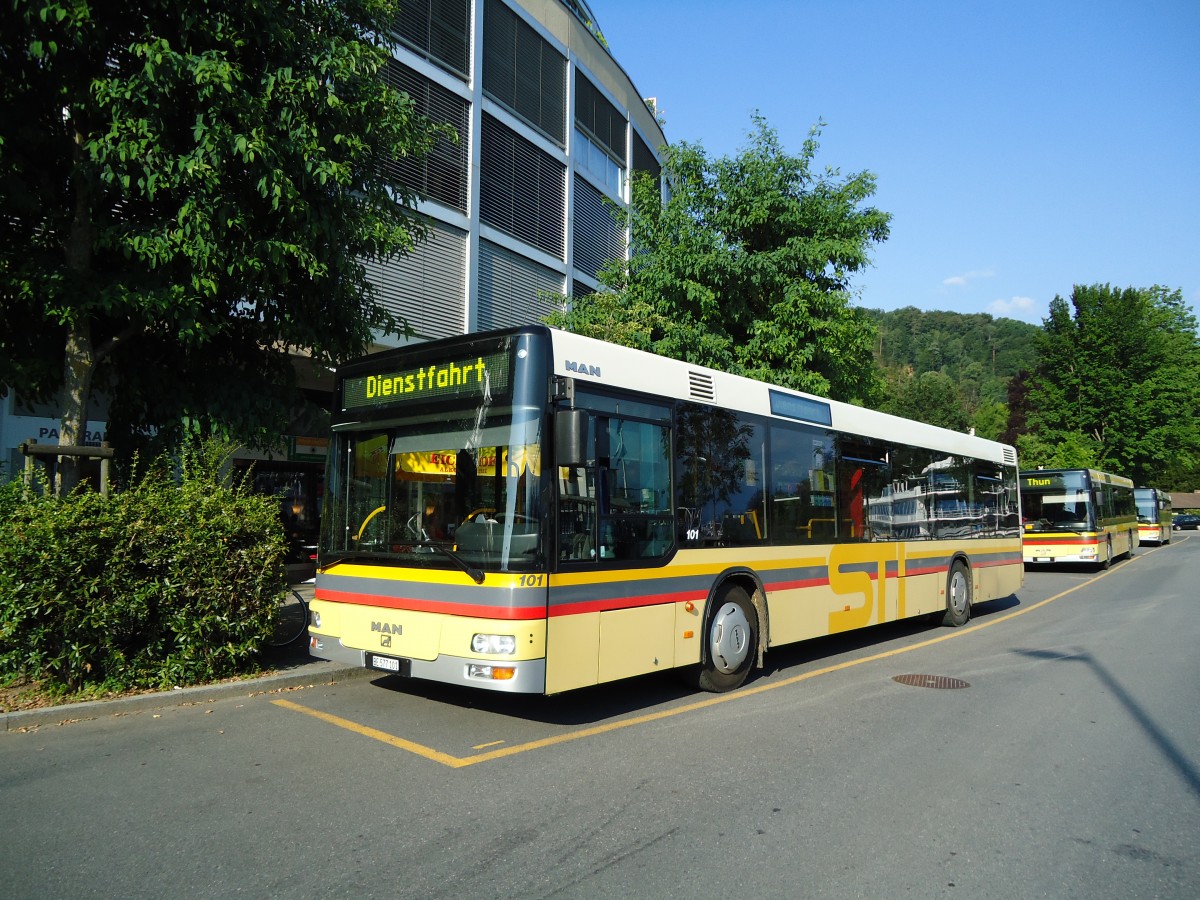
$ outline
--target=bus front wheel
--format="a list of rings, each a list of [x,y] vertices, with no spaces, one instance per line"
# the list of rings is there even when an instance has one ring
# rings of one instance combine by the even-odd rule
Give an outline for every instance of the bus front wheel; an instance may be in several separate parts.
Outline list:
[[[757,650],[758,631],[757,614],[745,589],[735,584],[727,584],[720,591],[705,630],[704,656],[694,683],[701,689],[712,692],[724,692],[736,689],[746,680]]]
[[[970,573],[964,561],[958,560],[952,564],[948,577],[946,596],[946,610],[943,620],[944,625],[955,627],[963,625],[970,619],[972,587]]]

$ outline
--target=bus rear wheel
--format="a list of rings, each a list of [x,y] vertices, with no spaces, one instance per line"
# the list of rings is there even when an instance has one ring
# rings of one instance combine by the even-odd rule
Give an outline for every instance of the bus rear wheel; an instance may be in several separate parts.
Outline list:
[[[946,595],[946,611],[943,618],[943,625],[957,627],[966,624],[971,615],[972,587],[970,573],[965,563],[957,559],[952,565],[948,575]]]
[[[696,686],[709,692],[725,692],[736,689],[745,682],[757,652],[758,630],[757,614],[745,589],[735,584],[726,584],[719,593],[705,629],[704,656],[695,679]]]

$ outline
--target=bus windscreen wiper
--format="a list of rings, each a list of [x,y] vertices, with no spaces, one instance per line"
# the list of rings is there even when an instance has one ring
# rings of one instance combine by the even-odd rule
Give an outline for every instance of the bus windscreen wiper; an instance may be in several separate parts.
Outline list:
[[[423,540],[417,546],[429,548],[443,554],[458,566],[478,584],[482,584],[484,580],[484,574],[482,570],[469,564],[452,550],[445,546],[443,542],[432,540]]]

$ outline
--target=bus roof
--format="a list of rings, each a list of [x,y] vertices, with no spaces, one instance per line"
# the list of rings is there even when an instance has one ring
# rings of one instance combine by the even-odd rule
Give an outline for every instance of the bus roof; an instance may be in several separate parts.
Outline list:
[[[800,421],[860,436],[879,438],[1009,465],[1016,465],[1016,451],[1009,445],[785,388],[556,329],[549,329],[552,341],[554,374],[587,383],[642,392],[674,399],[707,403],[779,420]]]

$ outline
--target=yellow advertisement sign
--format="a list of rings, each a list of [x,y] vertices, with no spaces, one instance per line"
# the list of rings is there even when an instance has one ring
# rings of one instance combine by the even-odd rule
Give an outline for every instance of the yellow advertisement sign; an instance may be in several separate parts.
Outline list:
[[[457,452],[452,450],[443,451],[411,452],[397,454],[396,470],[409,474],[454,477],[457,471]],[[536,444],[505,449],[500,462],[510,477],[517,477],[527,469],[535,475],[540,475],[540,449]],[[496,447],[486,447],[479,450],[476,460],[476,472],[481,477],[491,477],[496,474]]]

